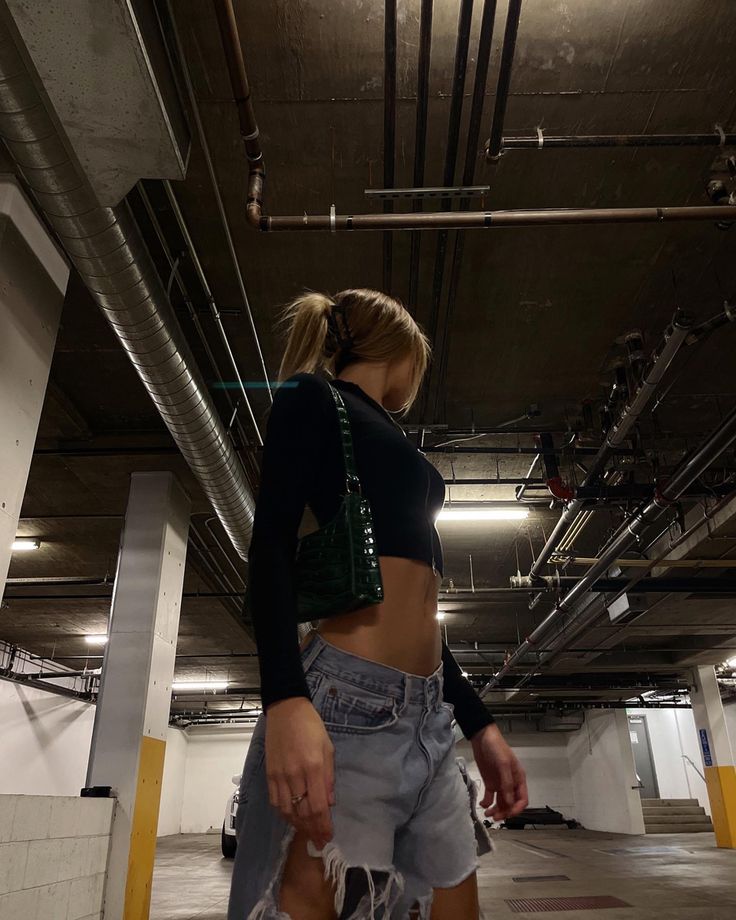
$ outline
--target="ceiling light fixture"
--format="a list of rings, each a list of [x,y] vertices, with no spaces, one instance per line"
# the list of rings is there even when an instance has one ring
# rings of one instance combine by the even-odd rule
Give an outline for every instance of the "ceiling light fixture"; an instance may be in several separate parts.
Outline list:
[[[437,521],[509,521],[526,519],[529,514],[529,508],[497,507],[479,506],[466,508],[449,505],[443,508],[437,517]]]
[[[105,645],[108,641],[108,636],[105,634],[86,634],[85,639],[86,643],[90,645]]]
[[[172,685],[173,692],[192,692],[211,691],[226,690],[230,684],[226,681],[194,681],[190,682],[182,681],[175,681]]]
[[[446,615],[444,612],[438,611],[436,615],[436,619],[440,620],[444,620]]]
[[[40,540],[33,538],[16,538],[12,544],[12,551],[15,552],[31,551],[39,549],[41,544]]]

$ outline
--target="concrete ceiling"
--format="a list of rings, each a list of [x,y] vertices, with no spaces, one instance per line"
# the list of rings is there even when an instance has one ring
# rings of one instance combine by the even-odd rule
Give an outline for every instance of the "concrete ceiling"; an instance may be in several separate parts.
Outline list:
[[[603,398],[625,333],[640,328],[651,350],[679,305],[704,320],[736,297],[736,232],[705,223],[466,231],[461,278],[448,327],[448,362],[436,415],[420,419],[453,429],[502,424],[538,403],[542,415],[523,426],[564,429],[578,424],[583,400]],[[20,530],[43,538],[42,551],[14,559],[10,576],[104,578],[113,572],[130,471],[173,468],[194,500],[196,535],[191,542],[186,594],[241,592],[246,569],[234,554],[215,545],[225,539],[217,524],[204,527],[210,511],[121,349],[77,278],[70,284]],[[711,132],[717,123],[736,130],[736,13],[730,0],[686,0],[663,7],[651,0],[526,0],[523,7],[505,131],[507,135],[555,134]],[[240,1],[236,10],[267,166],[266,209],[271,214],[372,211],[363,190],[383,186],[383,3],[378,0],[282,0],[261,4]],[[304,287],[320,290],[382,286],[382,234],[257,234],[244,221],[247,171],[217,26],[210,3],[178,0],[176,16],[270,379],[275,378],[281,346],[272,329],[276,309]],[[717,148],[510,151],[493,167],[478,154],[475,183],[491,186],[482,206],[493,208],[707,205],[705,190]],[[672,594],[625,631],[604,625],[573,643],[581,648],[605,647],[603,654],[573,654],[553,666],[561,675],[622,675],[632,688],[653,675],[682,676],[693,663],[721,661],[736,651],[736,615],[729,600],[691,600]],[[736,328],[729,326],[681,355],[672,392],[642,429],[642,461],[673,465],[736,402]],[[0,611],[0,637],[48,657],[85,655],[82,633],[104,631],[108,589],[103,586],[14,588]],[[245,378],[260,382],[259,364],[199,143],[195,140],[185,182],[173,183]],[[517,566],[525,573],[560,512],[534,506],[527,522],[482,528],[442,527],[447,585],[469,589],[471,561],[476,588],[506,587]],[[184,599],[177,675],[227,677],[257,699],[258,672],[252,641],[237,622],[237,600],[189,596]],[[443,597],[449,644],[457,650],[477,642],[491,657],[460,656],[468,672],[486,676],[550,609],[551,599],[529,611],[527,596]],[[426,185],[442,185],[458,3],[435,0]],[[419,0],[399,3],[397,186],[412,186]],[[430,455],[446,478],[524,476],[530,455]],[[428,322],[437,233],[422,233],[418,322]],[[408,297],[409,234],[394,232],[393,294]],[[481,138],[489,134],[506,3],[500,0]],[[191,267],[182,263],[214,353],[225,368],[224,354]],[[592,556],[619,516],[603,511],[575,549]],[[510,499],[513,487],[451,487],[452,500]],[[475,9],[460,156],[462,161],[482,2]],[[145,184],[176,252],[176,226],[155,183]],[[208,380],[215,378],[180,302],[180,318]],[[490,436],[479,444],[532,447],[531,435]],[[256,387],[252,404],[263,431],[267,401]],[[736,541],[729,535],[720,555],[736,556]],[[644,462],[636,471],[643,482],[651,473]],[[74,593],[68,601],[38,597]],[[440,309],[441,330],[447,307],[446,291]],[[135,192],[130,201],[145,224]],[[733,451],[722,462],[734,470]]]

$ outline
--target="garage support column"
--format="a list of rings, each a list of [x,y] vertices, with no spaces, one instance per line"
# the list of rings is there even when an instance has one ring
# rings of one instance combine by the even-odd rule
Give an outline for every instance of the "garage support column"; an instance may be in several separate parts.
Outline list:
[[[172,472],[133,473],[118,560],[110,622],[87,777],[87,786],[110,786],[117,799],[105,897],[105,916],[120,920],[148,920],[158,818],[189,524],[190,501]]]
[[[715,670],[711,665],[695,668],[695,691],[690,695],[705,771],[705,775],[717,845],[724,848],[736,848],[736,773],[732,744],[728,734],[726,721]]]
[[[0,599],[3,594],[34,449],[69,273],[67,264],[13,177],[0,175]]]

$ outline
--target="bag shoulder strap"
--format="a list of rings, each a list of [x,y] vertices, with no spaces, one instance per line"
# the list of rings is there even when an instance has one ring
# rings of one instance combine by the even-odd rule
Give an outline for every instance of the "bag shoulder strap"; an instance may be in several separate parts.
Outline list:
[[[340,393],[330,382],[326,381],[333,396],[336,405],[346,476],[346,490],[361,492],[361,486],[356,467],[353,448],[352,430],[346,406]]]

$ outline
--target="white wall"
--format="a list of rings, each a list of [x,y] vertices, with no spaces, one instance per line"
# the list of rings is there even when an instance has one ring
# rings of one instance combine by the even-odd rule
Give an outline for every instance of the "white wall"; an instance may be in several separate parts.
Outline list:
[[[166,836],[180,833],[187,757],[188,740],[185,730],[169,727],[167,732],[165,757],[157,836]]]
[[[630,709],[626,713],[646,717],[660,798],[696,798],[709,814],[710,806],[705,783],[697,771],[703,772],[703,765],[692,709]],[[697,770],[685,759],[684,754],[697,766]]]
[[[5,680],[0,680],[0,722],[3,734],[2,744],[4,752],[12,752],[12,757],[6,756],[0,757],[0,793],[69,796],[78,796],[85,782],[95,709],[94,705]]]
[[[736,757],[736,700],[724,706],[725,719],[733,756]]]
[[[187,759],[181,819],[181,833],[220,832],[224,818],[227,798],[235,790],[230,777],[241,773],[252,733],[238,726],[230,728],[223,726],[193,726],[188,729]]]
[[[629,733],[627,715],[624,710],[588,710],[582,729],[569,735],[568,750],[576,808],[576,817],[587,829],[624,834],[644,834],[644,825],[639,792],[631,787],[636,784],[634,760]]]
[[[526,773],[529,792],[529,807],[543,807],[548,805],[569,818],[575,817],[575,807],[570,766],[567,752],[568,734],[525,731],[519,732],[504,730],[504,737],[518,757]],[[483,797],[485,788],[474,760],[470,742],[464,739],[457,743],[457,753],[465,758],[471,778],[476,781],[478,788],[478,802]],[[483,809],[479,807],[479,818],[484,819]]]
[[[81,798],[44,795],[0,795],[0,917],[4,920],[64,920],[99,920],[102,916],[104,889],[115,800],[110,798]]]

